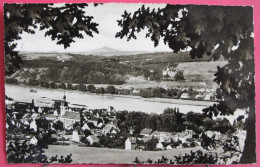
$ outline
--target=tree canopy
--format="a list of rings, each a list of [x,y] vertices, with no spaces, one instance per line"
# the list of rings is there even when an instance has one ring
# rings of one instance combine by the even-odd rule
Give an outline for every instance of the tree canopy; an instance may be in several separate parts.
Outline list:
[[[161,38],[165,44],[175,52],[178,52],[191,47],[190,54],[192,58],[200,58],[206,55],[212,55],[215,60],[219,59],[222,55],[229,63],[222,67],[218,67],[214,81],[218,83],[217,94],[217,98],[221,100],[220,103],[204,110],[204,112],[210,115],[232,115],[238,109],[249,109],[248,126],[248,130],[244,153],[241,159],[241,163],[250,163],[255,162],[256,155],[255,150],[255,85],[254,78],[255,72],[254,59],[253,24],[253,7],[231,6],[224,6],[182,5],[168,5],[163,8],[153,9],[143,6],[133,13],[124,12],[117,24],[122,28],[115,36],[121,38],[127,37],[127,40],[136,39],[136,34],[143,30],[148,30],[145,36],[154,42],[154,46],[157,46]]]
[[[21,60],[17,52],[14,51],[17,45],[16,41],[21,39],[20,35],[24,32],[34,34],[36,29],[45,30],[45,36],[49,36],[53,40],[55,40],[58,45],[63,45],[65,49],[70,46],[71,43],[73,43],[75,38],[83,38],[84,33],[93,38],[93,33],[99,33],[97,28],[98,24],[93,21],[93,16],[87,16],[84,9],[90,5],[86,4],[66,4],[57,6],[53,4],[4,4],[4,19],[5,29],[4,33],[5,55],[5,71],[7,75],[15,72],[20,66]],[[95,6],[98,4],[94,4]]]

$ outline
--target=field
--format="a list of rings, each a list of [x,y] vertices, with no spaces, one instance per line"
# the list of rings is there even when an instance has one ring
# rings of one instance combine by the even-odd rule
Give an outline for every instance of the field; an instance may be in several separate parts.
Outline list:
[[[196,151],[202,148],[200,147],[190,148],[178,149],[180,150],[175,149],[162,151],[144,151],[134,150],[112,149],[107,148],[87,147],[81,147],[74,145],[66,146],[54,145],[50,145],[46,152],[45,152],[48,158],[49,157],[57,155],[66,155],[71,153],[72,155],[73,162],[71,163],[95,163],[93,164],[102,163],[117,163],[132,164],[136,157],[138,157],[140,161],[146,161],[149,159],[148,158],[153,160],[154,161],[160,159],[163,155],[168,158],[171,159],[175,159],[172,157],[180,155],[179,154],[183,155],[186,153],[190,153],[191,150]]]

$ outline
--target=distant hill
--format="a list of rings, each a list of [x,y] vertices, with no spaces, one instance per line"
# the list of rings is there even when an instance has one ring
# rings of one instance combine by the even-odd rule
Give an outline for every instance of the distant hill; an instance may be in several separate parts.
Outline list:
[[[106,57],[113,56],[119,56],[130,55],[134,55],[147,53],[151,53],[153,52],[145,51],[125,51],[111,48],[107,47],[104,47],[90,51],[86,52],[77,52],[78,54],[89,55],[108,56]]]

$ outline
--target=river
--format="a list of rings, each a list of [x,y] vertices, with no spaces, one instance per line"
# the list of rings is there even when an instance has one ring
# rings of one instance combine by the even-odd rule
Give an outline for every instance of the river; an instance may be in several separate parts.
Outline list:
[[[108,106],[112,106],[118,111],[124,110],[133,111],[140,111],[148,113],[155,113],[159,114],[163,113],[164,109],[168,108],[173,108],[178,107],[180,112],[185,113],[191,111],[201,113],[203,108],[208,107],[215,103],[204,101],[197,101],[176,99],[156,98],[143,98],[136,96],[112,95],[103,95],[91,94],[84,92],[68,90],[64,90],[67,98],[67,101],[71,104],[79,104],[88,106],[91,109],[96,109],[107,108]],[[58,100],[61,100],[64,94],[63,90],[39,88],[40,87],[34,87],[37,91],[36,93],[30,92],[31,87],[22,86],[18,85],[13,85],[5,84],[5,94],[9,97],[13,98],[15,100],[25,102],[31,102],[33,98],[38,97],[46,97]],[[234,116],[228,116],[231,118],[230,123],[237,115]],[[242,114],[241,112],[238,113]]]

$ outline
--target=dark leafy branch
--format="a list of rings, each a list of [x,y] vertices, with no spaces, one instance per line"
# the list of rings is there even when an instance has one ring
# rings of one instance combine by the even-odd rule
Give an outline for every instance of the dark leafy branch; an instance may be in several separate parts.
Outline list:
[[[20,35],[24,32],[35,34],[35,29],[46,30],[45,36],[50,36],[52,40],[56,40],[57,45],[63,45],[65,49],[70,46],[71,43],[75,42],[74,38],[84,38],[83,34],[87,34],[88,36],[93,37],[93,33],[99,33],[97,28],[98,24],[93,21],[93,16],[87,16],[84,10],[89,4],[66,4],[60,7],[58,7],[52,4],[5,4],[4,7],[5,40],[4,38],[5,46],[5,70],[7,75],[14,73],[16,69],[20,67],[21,60],[18,55],[14,50],[16,46],[16,41],[21,39]],[[98,6],[95,3],[94,6]]]

